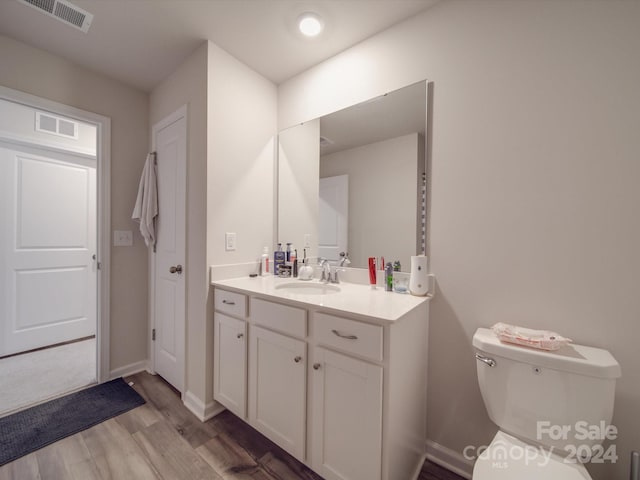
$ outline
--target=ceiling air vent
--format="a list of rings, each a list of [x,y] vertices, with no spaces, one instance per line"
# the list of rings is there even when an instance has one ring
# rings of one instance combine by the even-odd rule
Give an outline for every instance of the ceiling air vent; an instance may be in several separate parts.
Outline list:
[[[323,136],[320,136],[320,147],[326,147],[334,144],[334,142],[328,138]]]
[[[22,3],[26,4],[48,15],[61,21],[66,24],[79,29],[85,33],[87,32],[93,19],[93,15],[65,0],[17,0]]]

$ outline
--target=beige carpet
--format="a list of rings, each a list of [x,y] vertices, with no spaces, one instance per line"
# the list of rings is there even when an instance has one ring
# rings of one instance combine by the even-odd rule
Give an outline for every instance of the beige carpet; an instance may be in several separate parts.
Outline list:
[[[0,417],[20,409],[70,392],[96,382],[96,340],[91,339],[6,358],[0,360]]]

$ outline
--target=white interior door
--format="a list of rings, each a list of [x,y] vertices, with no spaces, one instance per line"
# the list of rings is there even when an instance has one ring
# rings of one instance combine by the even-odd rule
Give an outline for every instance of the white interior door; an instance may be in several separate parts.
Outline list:
[[[0,356],[12,354],[96,334],[97,306],[97,266],[95,261],[97,225],[96,218],[96,159],[0,142],[0,196],[2,200],[0,210],[0,332]]]
[[[155,146],[157,163],[158,197],[159,207],[156,228],[157,240],[154,267],[154,318],[155,340],[153,344],[154,356],[154,370],[182,393],[184,386],[185,344],[185,248],[186,226],[185,220],[186,210],[186,115],[182,113],[172,115],[154,127]]]
[[[333,261],[338,261],[342,252],[348,253],[348,175],[342,175],[331,177],[321,178],[319,184],[319,235],[318,256]]]

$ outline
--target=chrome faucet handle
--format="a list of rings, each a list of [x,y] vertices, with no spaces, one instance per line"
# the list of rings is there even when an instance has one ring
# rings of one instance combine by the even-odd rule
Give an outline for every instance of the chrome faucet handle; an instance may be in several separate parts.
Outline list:
[[[333,267],[333,276],[331,280],[331,283],[338,284],[340,283],[338,273],[340,271],[345,272],[346,270],[345,268],[341,268],[336,266]]]

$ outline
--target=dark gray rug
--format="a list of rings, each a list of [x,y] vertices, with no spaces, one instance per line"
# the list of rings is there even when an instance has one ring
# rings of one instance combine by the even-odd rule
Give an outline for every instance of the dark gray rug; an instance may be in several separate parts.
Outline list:
[[[30,408],[0,419],[0,466],[10,462],[59,440],[93,426],[145,403],[143,398],[120,377],[109,382],[85,389]]]

